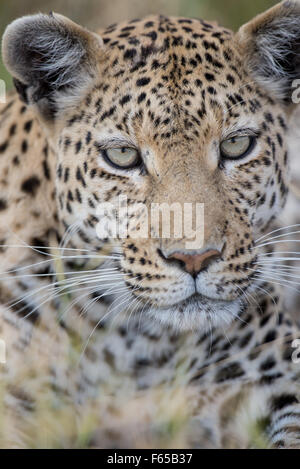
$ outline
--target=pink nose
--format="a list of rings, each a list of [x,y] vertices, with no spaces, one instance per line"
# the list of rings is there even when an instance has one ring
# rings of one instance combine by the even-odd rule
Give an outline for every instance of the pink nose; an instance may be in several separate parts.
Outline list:
[[[171,260],[174,259],[182,262],[186,271],[195,277],[199,272],[205,268],[215,259],[220,257],[221,253],[216,250],[209,250],[201,254],[190,255],[184,253],[176,252],[167,258]]]

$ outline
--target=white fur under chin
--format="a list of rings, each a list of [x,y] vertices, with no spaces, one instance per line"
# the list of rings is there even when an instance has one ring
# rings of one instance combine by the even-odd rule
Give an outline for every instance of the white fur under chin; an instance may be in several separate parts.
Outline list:
[[[185,331],[199,331],[208,332],[213,328],[221,328],[228,327],[234,320],[238,318],[243,305],[240,299],[231,302],[225,301],[219,301],[201,297],[197,298],[192,298],[181,303],[167,308],[160,308],[150,307],[145,313],[149,315],[159,323],[173,328],[176,332]]]

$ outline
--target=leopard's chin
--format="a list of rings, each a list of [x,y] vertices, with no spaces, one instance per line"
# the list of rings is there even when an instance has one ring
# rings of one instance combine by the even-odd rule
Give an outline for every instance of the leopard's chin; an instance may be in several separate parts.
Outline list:
[[[147,309],[146,313],[154,319],[162,324],[173,328],[178,331],[201,331],[208,332],[213,328],[221,327],[223,328],[229,325],[240,316],[244,308],[244,303],[240,298],[230,301],[212,299],[199,294],[195,294],[187,299],[175,305],[164,307],[155,307],[151,306]]]

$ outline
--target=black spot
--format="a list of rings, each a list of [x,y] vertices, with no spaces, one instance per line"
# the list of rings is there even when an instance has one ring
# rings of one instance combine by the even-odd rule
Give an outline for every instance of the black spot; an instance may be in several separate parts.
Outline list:
[[[238,362],[234,362],[219,370],[216,376],[216,382],[218,383],[233,379],[235,379],[239,378],[244,375],[244,371],[243,370]]]
[[[64,181],[65,183],[68,182],[69,178],[70,171],[69,167],[67,167],[65,168],[64,177]]]
[[[16,124],[12,124],[10,128],[9,133],[9,134],[11,138],[14,134],[15,136],[16,130],[17,125]]]
[[[271,165],[271,161],[268,157],[264,157],[263,160],[263,162],[265,166],[269,166]]]
[[[47,160],[44,160],[43,163],[43,169],[44,175],[47,180],[50,180],[51,177],[49,165],[48,166]]]
[[[28,149],[28,142],[25,140],[22,141],[21,149],[22,153],[26,153]]]
[[[268,322],[270,320],[271,316],[270,314],[265,314],[267,315],[264,315],[260,322],[260,326],[261,328],[265,326]],[[261,311],[260,308],[258,308],[259,312]]]
[[[136,85],[139,86],[145,86],[151,81],[150,78],[146,77],[142,77],[144,78],[141,78],[136,81]]]
[[[151,31],[150,33],[145,34],[145,36],[149,37],[153,40],[151,41],[155,41],[157,38],[157,33],[155,31]]]
[[[202,81],[200,79],[196,79],[195,81],[195,85],[198,87],[202,87],[203,85]]]
[[[262,344],[271,342],[275,340],[277,336],[277,334],[275,330],[272,330],[268,332],[263,340]]]
[[[77,200],[79,203],[82,203],[82,199],[80,191],[79,191],[77,187],[75,191]]]
[[[270,114],[272,113],[265,113],[265,115],[264,115],[267,122],[270,123],[274,123],[274,120],[272,115]]]
[[[2,211],[6,209],[7,207],[7,201],[4,199],[0,199],[0,211]]]
[[[82,183],[83,187],[86,187],[86,183],[81,171],[79,167],[77,167],[76,172],[76,179]]]
[[[145,101],[146,96],[146,93],[142,92],[144,93],[141,93],[138,97],[138,101],[137,99],[138,104],[142,102],[144,99]]]
[[[214,75],[209,73],[205,73],[205,77],[207,80],[207,81],[211,82],[215,80],[215,76]]]
[[[277,139],[280,146],[281,148],[283,146],[283,142],[282,137],[278,132],[277,134]]]
[[[101,121],[105,120],[107,117],[111,117],[114,113],[116,110],[116,106],[112,106],[109,110],[103,113],[100,118]]]
[[[121,101],[119,101],[122,106],[131,100],[131,96],[130,95],[126,95],[119,100]]]
[[[92,179],[96,176],[97,172],[97,170],[98,169],[94,168],[90,171],[90,178]]]
[[[227,78],[227,81],[233,85],[235,84],[235,80],[233,76],[229,74],[228,74],[226,78]]]
[[[273,193],[272,198],[270,203],[270,207],[271,209],[274,205],[276,201],[276,193]]]
[[[259,304],[258,310],[261,315],[265,314],[267,310],[268,306],[268,302],[266,300],[262,300]],[[260,324],[263,325],[265,324]]]
[[[86,137],[86,143],[87,145],[91,142],[92,136],[91,132],[89,131],[88,130]]]
[[[75,147],[75,151],[77,155],[80,151],[82,146],[82,142],[80,140],[76,143]]]
[[[132,48],[133,49],[129,49],[125,51],[124,55],[124,59],[130,59],[134,58],[137,53],[136,49]]]
[[[33,324],[35,324],[39,318],[40,314],[39,314],[38,310],[34,310],[34,308],[28,305],[25,301],[20,301],[16,307],[16,305],[12,305],[10,306],[13,311],[19,316],[29,322]]]
[[[271,385],[278,379],[282,378],[282,373],[272,373],[274,374],[263,375],[260,380],[260,384],[263,385]]]
[[[32,127],[33,122],[34,121],[31,120],[27,121],[24,125],[24,129],[26,133],[29,133]]]
[[[57,169],[57,175],[60,180],[62,176],[62,166],[60,163]]]
[[[253,335],[253,332],[251,331],[248,333],[243,337],[241,339],[239,344],[240,348],[242,348],[246,347],[249,343]]]
[[[8,146],[8,142],[7,141],[5,142],[4,143],[0,145],[0,153],[1,153],[5,152]]]
[[[46,255],[49,253],[49,248],[44,240],[36,237],[35,237],[31,239],[30,244],[33,247],[37,249],[38,249],[39,253]]]
[[[272,402],[272,409],[273,411],[277,411],[281,410],[285,407],[290,406],[288,405],[298,404],[299,402],[296,396],[292,394],[282,394],[282,395],[275,397]]]
[[[37,176],[32,176],[24,181],[21,186],[21,190],[26,193],[32,196],[35,196],[38,189],[40,185],[40,181]]]
[[[261,362],[260,369],[262,371],[267,371],[273,368],[276,364],[276,362],[274,358],[272,357],[268,357],[262,364]]]
[[[216,95],[217,94],[215,88],[211,87],[207,87],[209,88],[207,89],[208,93],[212,95]]]

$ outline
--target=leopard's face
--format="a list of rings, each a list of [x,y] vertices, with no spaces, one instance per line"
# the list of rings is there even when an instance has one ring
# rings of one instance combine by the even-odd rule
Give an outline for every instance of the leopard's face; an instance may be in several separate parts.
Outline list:
[[[126,237],[115,236],[110,231],[107,236],[120,256],[117,266],[116,283],[124,285],[133,307],[157,320],[181,328],[189,328],[221,325],[234,319],[243,307],[247,293],[257,280],[256,274],[260,252],[255,243],[284,205],[287,193],[287,153],[285,137],[287,126],[284,106],[250,73],[245,48],[231,32],[208,22],[176,18],[151,17],[143,20],[113,26],[100,33],[103,40],[102,53],[88,89],[77,102],[76,109],[68,110],[54,127],[53,140],[57,145],[58,159],[56,184],[59,215],[66,229],[78,228],[71,242],[86,249],[93,249],[108,240],[99,239],[96,230],[101,217],[98,210],[105,202],[119,208],[120,196],[127,199],[130,229]],[[163,237],[161,223],[156,229],[150,224],[146,236],[141,232],[154,204],[176,204],[184,210],[184,204],[204,204],[204,221],[199,228],[203,233],[202,245],[189,249],[189,240],[183,231],[177,238],[172,230],[169,236]]]
[[[254,280],[258,251],[253,243],[282,206],[286,195],[286,176],[285,119],[281,109],[254,82],[247,72],[230,33],[213,25],[190,20],[152,18],[141,22],[123,25],[104,32],[108,58],[96,85],[60,131],[59,166],[57,185],[60,204],[60,216],[68,226],[79,220],[88,242],[97,240],[96,231],[99,204],[108,202],[117,208],[121,197],[127,197],[130,225],[135,227],[126,238],[115,240],[121,254],[119,268],[133,297],[138,298],[145,313],[150,312],[156,319],[185,327],[198,326],[206,323],[209,317],[213,323],[225,322],[237,315]],[[185,203],[204,203],[204,243],[197,249],[188,250],[186,236],[164,238],[150,231],[147,237],[139,236],[145,214],[137,205],[144,204],[149,217],[152,204],[179,204],[183,209]],[[194,256],[211,250],[219,253],[206,265],[194,272],[187,271],[185,263],[176,254]]]

